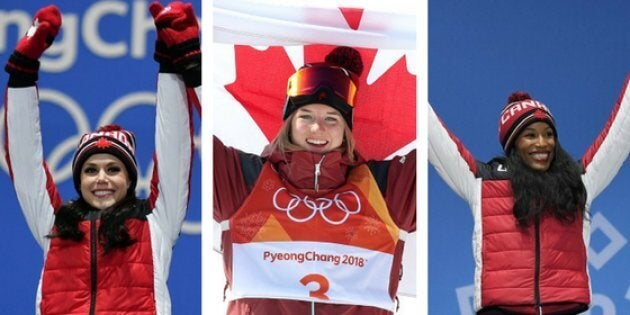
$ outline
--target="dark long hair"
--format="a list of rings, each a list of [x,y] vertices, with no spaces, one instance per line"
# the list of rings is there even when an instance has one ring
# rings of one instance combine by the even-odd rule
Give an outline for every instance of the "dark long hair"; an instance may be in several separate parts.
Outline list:
[[[133,191],[129,191],[125,197],[115,205],[104,210],[100,210],[100,224],[98,232],[98,241],[103,247],[105,254],[114,249],[127,247],[137,242],[130,235],[125,221],[132,216],[136,209],[137,205],[137,199]],[[56,215],[54,225],[55,229],[46,237],[53,238],[58,237],[65,240],[72,240],[78,242],[82,241],[85,233],[79,229],[79,224],[88,214],[90,210],[97,211],[92,207],[81,197],[78,199],[67,203],[61,206]]]
[[[581,168],[557,142],[553,161],[547,171],[536,171],[527,166],[516,152],[516,150],[511,150],[507,157],[507,166],[511,173],[511,182],[514,195],[514,203],[513,212],[519,226],[524,228],[545,214],[550,214],[563,223],[571,223],[575,221],[579,214],[585,215],[586,190],[581,178]]]

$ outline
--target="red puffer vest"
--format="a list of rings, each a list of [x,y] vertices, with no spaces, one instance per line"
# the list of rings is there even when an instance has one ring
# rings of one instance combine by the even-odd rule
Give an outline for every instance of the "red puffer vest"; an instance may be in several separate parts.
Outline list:
[[[482,185],[481,228],[481,306],[500,306],[504,309],[524,314],[539,314],[536,305],[541,305],[543,313],[583,309],[590,302],[589,283],[586,267],[586,250],[583,235],[583,219],[581,215],[571,224],[562,223],[550,215],[545,216],[525,229],[514,229],[517,224],[512,209],[514,203],[510,180],[485,180]]]
[[[100,222],[95,215],[90,215],[88,219],[81,222],[78,227],[86,234],[81,242],[53,237],[45,262],[41,285],[42,289],[41,313],[46,315],[101,314],[138,314],[145,315],[156,314],[153,278],[154,272],[148,221],[141,219],[128,219],[127,224],[131,238],[137,241],[132,245],[123,249],[114,249],[104,255],[102,245],[97,240],[97,233]]]

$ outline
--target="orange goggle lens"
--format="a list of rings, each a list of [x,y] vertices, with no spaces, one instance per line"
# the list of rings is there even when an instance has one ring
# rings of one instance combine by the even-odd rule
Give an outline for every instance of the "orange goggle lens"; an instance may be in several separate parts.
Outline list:
[[[351,79],[349,73],[344,69],[340,67],[325,65],[308,65],[301,68],[288,79],[287,96],[291,97],[314,94],[320,87],[325,86],[329,87],[334,93],[350,106],[354,107],[355,98],[357,90],[357,87]]]

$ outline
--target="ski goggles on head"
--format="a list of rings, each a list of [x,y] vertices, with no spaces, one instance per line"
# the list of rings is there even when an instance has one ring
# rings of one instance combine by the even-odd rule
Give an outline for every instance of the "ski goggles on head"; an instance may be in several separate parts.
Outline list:
[[[289,78],[287,88],[287,97],[293,97],[314,94],[321,87],[326,86],[338,97],[349,106],[354,107],[355,97],[356,97],[357,87],[352,80],[349,72],[345,69],[341,67],[324,64],[307,64],[296,72]]]

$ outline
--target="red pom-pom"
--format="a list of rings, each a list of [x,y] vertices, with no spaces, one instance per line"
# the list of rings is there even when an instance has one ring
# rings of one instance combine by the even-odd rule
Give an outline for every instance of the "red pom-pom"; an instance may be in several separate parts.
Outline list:
[[[123,128],[116,124],[108,124],[110,125],[105,125],[98,128],[97,132],[104,132],[115,131],[119,131],[123,130]]]
[[[350,47],[344,46],[339,46],[332,50],[325,58],[325,62],[339,66],[343,68],[352,72],[358,76],[360,76],[363,70],[363,64],[360,53],[355,49]]]
[[[512,93],[508,98],[507,104],[512,104],[510,103],[526,100],[530,100],[532,99],[530,95],[526,92],[522,91],[519,91]]]

